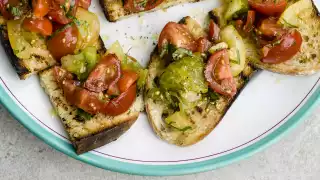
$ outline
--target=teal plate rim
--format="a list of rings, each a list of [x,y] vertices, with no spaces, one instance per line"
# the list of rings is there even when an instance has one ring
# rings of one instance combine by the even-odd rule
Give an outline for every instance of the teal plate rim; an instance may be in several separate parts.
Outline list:
[[[244,148],[231,153],[207,160],[183,164],[169,165],[151,165],[130,163],[102,157],[90,152],[80,155],[76,154],[71,144],[58,137],[51,133],[33,120],[31,117],[18,106],[2,86],[0,86],[0,102],[10,113],[17,120],[32,133],[49,145],[59,151],[62,152],[71,157],[84,162],[103,169],[124,173],[131,174],[153,176],[166,176],[190,174],[207,171],[219,168],[250,156],[259,151],[260,151],[278,140],[290,130],[294,128],[303,119],[310,114],[315,107],[320,103],[320,87],[317,88],[304,104],[291,118],[265,137],[250,145]]]

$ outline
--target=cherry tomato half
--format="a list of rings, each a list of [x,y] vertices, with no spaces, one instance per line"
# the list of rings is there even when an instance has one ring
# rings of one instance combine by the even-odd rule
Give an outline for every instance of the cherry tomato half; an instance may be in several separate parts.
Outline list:
[[[49,39],[48,38],[47,45],[48,49],[53,56],[56,60],[60,60],[60,58],[64,56],[69,54],[73,54],[76,48],[77,39],[78,35],[78,30],[76,26],[74,25],[66,25],[66,27],[64,27],[64,29],[56,31],[54,35]]]
[[[284,35],[278,40],[272,44],[266,45],[263,49],[263,55],[262,62],[266,63],[275,64],[283,62],[291,59],[300,49],[302,42],[302,38],[300,33],[296,30],[293,30],[288,32]]]
[[[91,91],[97,92],[101,92],[107,89],[112,85],[117,83],[120,78],[121,74],[120,67],[120,62],[115,54],[108,54],[101,59],[96,66],[92,71],[84,84],[84,87]]]
[[[37,17],[44,17],[49,11],[49,4],[50,4],[49,0],[32,0],[32,2],[33,14]]]
[[[121,93],[126,91],[130,86],[136,82],[139,76],[138,75],[136,72],[129,70],[123,70],[121,73],[121,77],[118,82],[117,84],[118,84],[119,89]]]
[[[53,29],[51,21],[45,17],[41,17],[43,18],[25,18],[23,21],[23,28],[32,32],[34,32],[42,34],[44,36],[48,36],[52,34],[52,29]]]
[[[189,31],[185,25],[176,23],[174,22],[171,22],[167,23],[160,34],[158,44],[159,51],[160,50],[166,45],[169,44],[171,44],[177,47],[178,48],[183,48],[187,49],[191,51],[195,51],[197,48],[197,44],[192,35]]]
[[[209,27],[209,34],[208,36],[209,40],[214,41],[218,41],[219,39],[220,29],[218,25],[212,20],[210,20]]]
[[[233,78],[230,66],[230,64],[227,50],[223,49],[212,54],[207,63],[207,65],[204,73],[207,81],[212,90],[220,94],[227,96],[232,97],[236,94],[237,90],[236,88],[236,84]]]
[[[282,13],[285,9],[287,4],[287,1],[285,0],[248,0],[249,4],[253,9],[262,14],[270,16],[274,15],[278,15]]]
[[[124,92],[122,93],[117,97],[111,100],[110,101],[105,107],[103,111],[103,113],[113,116],[115,116],[123,113],[127,111],[133,103],[136,97],[136,83],[131,86]]]

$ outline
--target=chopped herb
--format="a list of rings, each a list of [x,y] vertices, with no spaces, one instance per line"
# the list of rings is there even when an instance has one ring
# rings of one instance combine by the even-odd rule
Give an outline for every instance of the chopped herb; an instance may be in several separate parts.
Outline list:
[[[187,126],[183,128],[178,128],[172,125],[174,122],[173,121],[168,124],[169,125],[174,128],[180,131],[184,132],[190,129],[192,129],[192,127],[191,126]]]
[[[152,5],[156,3],[158,0],[149,0],[148,2]]]
[[[78,107],[77,112],[76,119],[80,121],[85,121],[90,119],[91,117],[92,119],[92,115],[79,108]]]
[[[192,129],[192,127],[191,126],[187,126],[182,128],[179,128],[174,126],[175,122],[173,121],[172,121],[167,124],[172,127],[173,127],[173,128],[178,130],[184,132],[190,129]]]
[[[208,93],[208,95],[210,102],[214,102],[213,103],[218,100],[220,99],[220,95],[217,93],[211,90],[209,90]]]
[[[272,46],[273,47],[277,45],[280,45],[281,44],[281,40],[278,40],[276,41],[271,44]]]
[[[147,0],[137,0],[139,1],[135,0],[134,1],[134,6],[137,7],[141,8],[145,8],[146,4],[147,4]]]
[[[183,131],[184,132],[190,129],[192,129],[192,127],[191,126],[187,126],[181,129],[179,129],[179,131]]]
[[[20,51],[17,49],[13,49],[14,54],[18,54]]]
[[[168,55],[169,44],[165,44],[160,50],[160,58],[164,57],[167,53]]]
[[[177,50],[172,53],[172,56],[173,60],[178,60],[182,58],[188,56],[192,56],[193,54],[191,53],[193,52],[183,48],[178,48]]]
[[[16,7],[11,7],[10,5],[10,11],[13,16],[21,16],[22,13],[20,9]]]
[[[68,13],[68,10],[67,5],[69,4],[69,0],[66,0],[63,5],[62,5],[59,7],[63,9],[65,13]],[[70,11],[72,11],[73,6],[70,6],[69,12]]]
[[[110,100],[111,99],[113,99],[119,96],[117,95],[109,95]]]
[[[152,37],[151,38],[156,41],[158,40],[159,36],[159,34],[152,34]]]
[[[297,44],[295,38],[292,43],[293,47],[294,46]]]
[[[59,114],[57,112],[53,107],[50,111],[50,115],[55,117],[56,116]]]

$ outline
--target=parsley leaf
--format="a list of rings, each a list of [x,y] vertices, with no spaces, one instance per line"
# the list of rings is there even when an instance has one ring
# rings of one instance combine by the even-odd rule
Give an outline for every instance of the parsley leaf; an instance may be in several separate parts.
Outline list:
[[[92,115],[79,108],[78,107],[77,112],[76,119],[80,121],[85,121],[90,119],[91,117],[92,119]]]
[[[209,90],[208,93],[208,95],[210,102],[214,102],[220,99],[220,95],[217,93],[211,90]]]
[[[13,16],[21,16],[22,13],[20,9],[16,7],[11,7],[10,5],[10,11]]]

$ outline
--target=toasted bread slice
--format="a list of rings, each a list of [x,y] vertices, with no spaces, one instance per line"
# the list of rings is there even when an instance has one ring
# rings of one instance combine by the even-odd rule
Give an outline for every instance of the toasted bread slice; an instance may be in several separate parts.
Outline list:
[[[21,79],[25,79],[31,75],[39,71],[49,67],[55,64],[56,60],[52,57],[47,49],[42,46],[45,45],[45,40],[40,38],[38,42],[37,41],[38,46],[31,48],[33,49],[26,49],[23,51],[30,53],[30,54],[29,58],[20,58],[15,55],[14,51],[11,46],[8,35],[7,26],[7,21],[3,18],[5,17],[0,16],[0,38],[2,45],[12,64],[20,78]],[[30,4],[25,1],[24,1],[20,4],[22,4],[21,10],[21,14],[20,18],[22,18],[30,14],[31,9]]]
[[[53,74],[53,69],[51,68],[43,71],[39,73],[41,85],[49,96],[49,98],[53,106],[61,120],[69,136],[70,140],[75,148],[77,154],[81,154],[85,152],[89,151],[102,146],[115,140],[128,130],[138,117],[140,112],[144,110],[143,102],[142,93],[138,94],[134,103],[128,111],[120,115],[116,116],[109,116],[99,113],[84,121],[81,121],[77,115],[77,108],[69,104],[64,97],[62,89],[58,85]]]
[[[32,45],[32,47],[19,52],[22,53],[26,54],[26,53],[30,54],[29,58],[19,58],[14,52],[14,50],[11,45],[9,40],[7,26],[7,22],[4,17],[0,16],[0,40],[5,51],[12,65],[16,71],[20,79],[27,79],[30,75],[35,74],[42,70],[49,68],[57,63],[50,53],[46,46],[46,41],[44,38],[38,37],[36,40],[32,38],[31,42],[27,43],[32,44],[32,41],[36,41],[36,45]],[[22,9],[20,19],[29,16],[31,13],[31,8],[29,3],[24,3]],[[105,51],[104,44],[100,36],[99,39],[94,46],[98,49],[99,52]]]
[[[270,71],[283,74],[294,75],[310,75],[320,71],[320,35],[319,31],[320,27],[320,18],[317,14],[316,10],[313,6],[311,0],[303,0],[304,5],[308,7],[303,10],[298,14],[300,21],[300,25],[296,29],[302,34],[303,40],[301,48],[299,52],[290,60],[277,64],[270,64],[264,63],[260,61],[261,53],[256,58],[251,58],[251,61],[256,67]],[[260,53],[259,49],[252,46],[252,51],[257,51],[257,53]]]
[[[207,101],[205,103],[199,104],[195,107],[185,112],[189,118],[193,125],[192,130],[184,131],[180,131],[174,128],[173,128],[164,121],[163,113],[164,109],[168,109],[165,104],[148,97],[148,91],[156,87],[156,80],[164,70],[160,68],[161,60],[157,47],[151,55],[150,61],[148,67],[148,73],[145,91],[145,106],[149,121],[154,131],[160,138],[169,143],[181,146],[188,146],[197,143],[209,134],[221,120],[236,97],[244,87],[256,71],[252,66],[247,63],[246,64],[245,68],[235,79],[237,86],[237,94],[235,97],[231,98],[223,96],[219,96],[217,100],[213,102]],[[180,23],[185,23],[192,34],[197,37],[204,33],[203,29],[193,20],[189,17],[187,17],[180,21]]]
[[[121,19],[125,17],[128,17],[136,13],[131,12],[125,9],[124,6],[124,1],[122,0],[99,0],[102,7],[104,13],[108,21],[113,22],[114,22]],[[164,0],[160,5],[151,10],[144,12],[150,12],[155,11],[160,9],[164,9],[180,4],[186,3],[197,2],[201,0]]]

